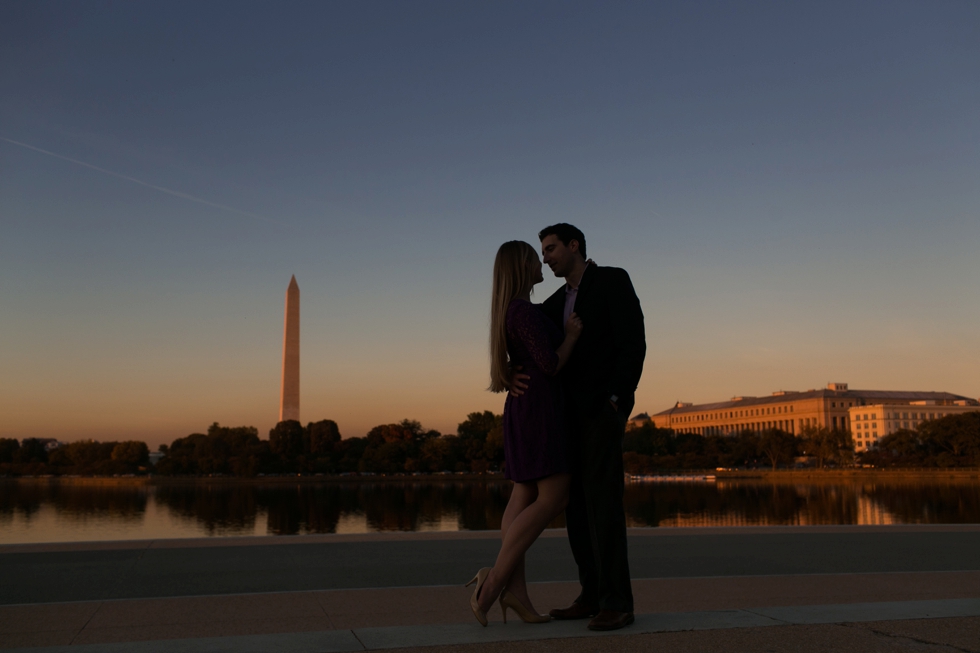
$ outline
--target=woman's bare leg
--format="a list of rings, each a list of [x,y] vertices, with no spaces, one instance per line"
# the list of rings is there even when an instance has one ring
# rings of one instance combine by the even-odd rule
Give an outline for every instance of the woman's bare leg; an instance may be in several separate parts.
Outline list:
[[[529,506],[537,499],[538,494],[537,483],[515,483],[502,520],[501,531],[501,542],[505,540],[510,526],[520,513]],[[525,572],[525,559],[523,555],[506,585],[507,589],[529,608],[533,609],[527,590]]]
[[[556,474],[537,481],[537,498],[513,519],[502,542],[502,546],[495,564],[483,586],[478,600],[481,608],[485,611],[491,607],[523,559],[526,552],[545,528],[567,505],[570,480],[570,474]]]

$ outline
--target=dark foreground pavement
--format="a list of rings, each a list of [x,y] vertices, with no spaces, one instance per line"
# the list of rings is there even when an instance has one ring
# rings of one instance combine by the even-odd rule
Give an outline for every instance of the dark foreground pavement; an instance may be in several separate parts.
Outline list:
[[[832,652],[853,653],[941,653],[974,652],[980,650],[980,617],[953,619],[934,619],[811,625],[791,625],[778,628],[752,627],[734,629],[655,633],[606,638],[600,641],[589,638],[511,642],[402,649],[402,653],[592,653],[600,651],[679,653],[702,653],[706,651],[722,651],[729,653],[824,653]]]
[[[399,648],[446,651],[575,650],[882,650],[980,650],[980,526],[958,526],[714,528],[710,529],[634,529],[629,538],[638,618],[634,627],[611,634],[591,634],[582,622],[503,625],[496,610],[490,628],[478,627],[467,609],[468,591],[460,587],[478,567],[491,564],[498,545],[495,533],[420,533],[0,546],[0,650],[26,649],[36,653],[106,651],[280,651],[301,653]],[[549,532],[531,549],[528,560],[533,596],[540,610],[567,603],[576,594],[575,571],[563,532]]]

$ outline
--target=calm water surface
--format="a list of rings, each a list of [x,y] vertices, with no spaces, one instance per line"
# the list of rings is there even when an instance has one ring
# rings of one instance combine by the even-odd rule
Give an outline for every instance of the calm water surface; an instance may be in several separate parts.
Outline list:
[[[0,543],[11,543],[254,535],[284,535],[318,533],[358,533],[384,531],[479,530],[497,529],[510,491],[510,483],[469,481],[434,483],[265,483],[208,482],[142,485],[129,483],[83,484],[38,480],[26,481],[0,480]],[[929,523],[980,523],[980,482],[858,482],[789,484],[753,481],[730,481],[714,483],[629,483],[625,492],[629,526],[656,527],[702,526]],[[551,526],[564,526],[561,518]]]

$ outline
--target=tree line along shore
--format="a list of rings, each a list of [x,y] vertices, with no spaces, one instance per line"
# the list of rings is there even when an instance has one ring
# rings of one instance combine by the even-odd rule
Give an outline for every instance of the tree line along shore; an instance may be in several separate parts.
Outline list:
[[[261,486],[317,487],[327,485],[395,486],[400,485],[414,486],[509,483],[502,472],[482,473],[465,472],[373,474],[288,474],[245,477],[225,475],[163,476],[151,473],[106,476],[94,475],[40,475],[0,476],[0,483],[71,486],[94,488],[145,487],[205,487],[219,489],[224,487]],[[672,484],[670,479],[687,486],[693,485],[685,481],[711,479],[716,483],[746,485],[781,485],[834,486],[860,484],[890,486],[927,484],[949,486],[964,484],[972,487],[980,483],[980,467],[946,468],[933,467],[903,468],[829,468],[799,467],[774,470],[761,468],[753,469],[658,470],[652,475],[628,475],[627,479],[630,484]]]
[[[213,423],[205,433],[195,433],[161,446],[153,455],[144,441],[103,442],[86,440],[51,447],[51,440],[0,438],[0,476],[82,476],[149,475],[168,477],[223,476],[248,478],[282,475],[395,475],[500,474],[504,467],[502,416],[486,411],[470,413],[453,434],[442,434],[411,420],[373,427],[365,437],[342,438],[336,423],[329,419],[303,425],[297,421],[282,421],[270,430],[268,439],[261,439],[255,426],[228,427]],[[819,427],[807,427],[797,436],[774,428],[759,433],[747,430],[732,436],[705,436],[657,428],[651,422],[627,431],[623,444],[625,472],[636,475],[693,470],[715,470],[735,476],[740,472],[806,469],[834,470],[877,469],[966,469],[980,467],[980,411],[942,417],[886,436],[868,451],[856,452],[850,432]]]

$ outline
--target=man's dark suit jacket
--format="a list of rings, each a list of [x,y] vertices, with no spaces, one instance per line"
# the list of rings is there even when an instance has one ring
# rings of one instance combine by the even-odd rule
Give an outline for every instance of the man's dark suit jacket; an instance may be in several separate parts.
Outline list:
[[[628,418],[634,404],[634,394],[640,378],[646,350],[643,314],[628,273],[623,268],[601,267],[589,263],[579,286],[574,312],[582,319],[584,329],[568,362],[561,373],[567,400],[573,403],[572,409],[584,416],[600,411],[606,406],[611,396],[617,396],[619,410]],[[542,304],[545,314],[564,330],[563,315],[565,303],[565,286],[563,285]]]

